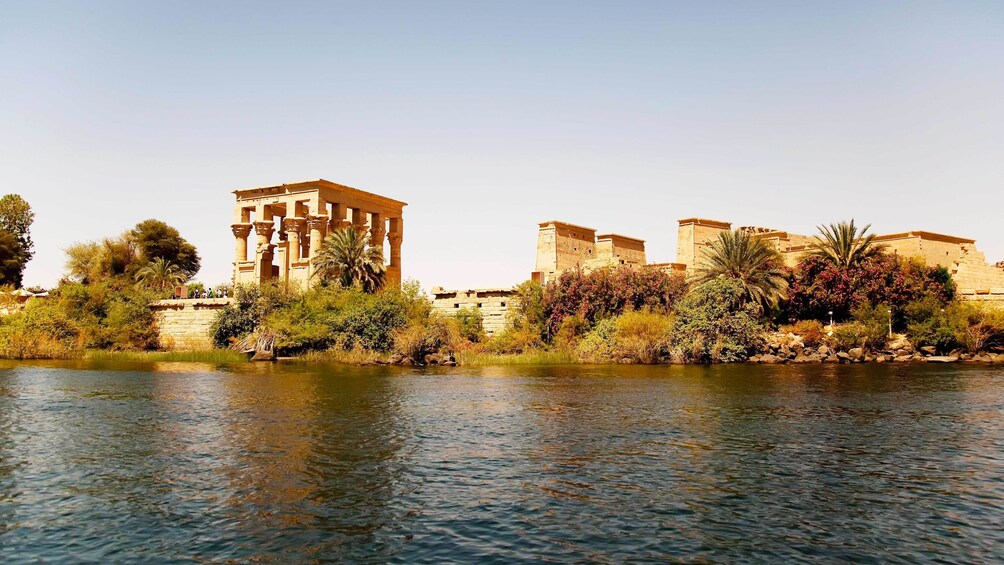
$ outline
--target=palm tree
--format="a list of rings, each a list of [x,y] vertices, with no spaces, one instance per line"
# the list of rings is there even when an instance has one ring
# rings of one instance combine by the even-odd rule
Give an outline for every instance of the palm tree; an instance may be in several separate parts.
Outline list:
[[[365,292],[373,292],[384,285],[386,274],[382,249],[371,245],[369,235],[353,226],[348,226],[334,230],[325,238],[313,262],[315,270],[313,274],[323,280],[336,279],[341,286],[346,287],[358,286]]]
[[[698,282],[702,282],[718,277],[734,279],[742,284],[746,302],[755,304],[764,309],[772,307],[785,298],[788,285],[783,268],[783,261],[779,252],[769,243],[746,230],[722,231],[716,240],[711,242],[705,252],[705,262],[698,270]]]
[[[188,277],[181,270],[178,266],[162,258],[156,258],[135,273],[134,277],[138,284],[159,290],[163,290],[167,288],[172,288],[185,282]]]
[[[817,226],[823,238],[816,236],[816,254],[842,268],[849,268],[859,265],[864,261],[877,255],[882,252],[882,246],[874,242],[875,234],[866,234],[871,225],[867,225],[859,231],[853,219],[848,222],[842,222],[825,226]]]

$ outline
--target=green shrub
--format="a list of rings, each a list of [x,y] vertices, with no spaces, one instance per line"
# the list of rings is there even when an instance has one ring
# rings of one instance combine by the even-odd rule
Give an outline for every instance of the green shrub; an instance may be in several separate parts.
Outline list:
[[[987,305],[969,302],[957,302],[946,309],[949,325],[954,329],[956,341],[970,353],[976,353],[995,348],[1004,347],[1004,309],[997,308]]]
[[[608,318],[599,321],[579,340],[575,347],[575,355],[584,362],[597,363],[607,362],[614,358],[615,352],[615,343],[616,323],[614,318]]]
[[[589,330],[590,325],[582,316],[576,315],[566,317],[563,321],[559,329],[552,341],[555,348],[564,351],[570,351],[574,350],[579,339],[582,336]]]
[[[628,311],[615,319],[614,348],[614,354],[618,360],[636,363],[653,364],[669,356],[670,336],[674,322],[673,316],[647,311]]]
[[[756,314],[750,305],[743,306],[743,289],[735,280],[716,278],[708,281],[691,290],[680,303],[676,312],[677,316],[670,338],[676,356],[682,360],[703,363],[733,362],[744,361],[753,353],[761,348],[764,342],[764,328],[757,320]]]
[[[836,326],[833,331],[830,342],[835,349],[842,350],[846,350],[859,347],[865,347],[868,342],[868,328],[863,324],[859,322],[847,322]]]
[[[942,353],[950,351],[959,346],[956,329],[951,322],[943,304],[934,298],[925,298],[909,303],[904,310],[904,318],[907,325],[907,334],[914,346],[918,347],[933,346],[937,351]]]
[[[439,315],[433,314],[425,324],[413,323],[394,332],[394,351],[421,363],[426,355],[438,353],[452,353],[455,346],[463,339],[460,334],[460,326],[457,320]]]
[[[478,343],[484,338],[483,321],[483,317],[480,310],[472,308],[463,308],[454,314],[454,318],[456,319],[459,325],[459,332],[461,337],[473,343]]]
[[[875,350],[883,349],[889,337],[890,311],[888,307],[863,303],[852,310],[852,319],[860,325],[859,331],[861,340],[860,346],[866,349]]]
[[[210,330],[215,345],[219,347],[228,347],[234,342],[254,331],[266,316],[292,303],[297,297],[297,293],[286,288],[281,281],[261,285],[249,284],[238,285],[234,288],[233,301],[219,312]]]
[[[479,344],[478,350],[496,354],[519,354],[543,348],[544,344],[537,329],[530,327],[517,328],[509,327]]]

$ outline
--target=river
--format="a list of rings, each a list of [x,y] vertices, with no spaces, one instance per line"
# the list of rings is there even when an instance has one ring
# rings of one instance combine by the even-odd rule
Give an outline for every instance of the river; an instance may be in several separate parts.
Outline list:
[[[159,562],[221,561],[296,562],[601,562],[987,562],[1004,560],[1004,368],[953,365],[523,367],[432,369],[308,365],[69,362],[7,363],[0,364],[0,551],[6,564],[27,561]]]

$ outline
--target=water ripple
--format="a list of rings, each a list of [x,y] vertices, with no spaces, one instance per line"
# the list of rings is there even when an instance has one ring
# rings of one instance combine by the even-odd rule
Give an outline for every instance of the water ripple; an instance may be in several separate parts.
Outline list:
[[[6,561],[184,562],[188,561],[482,563],[546,560],[560,562],[990,562],[1004,558],[1004,371],[984,367],[852,366],[844,367],[603,367],[448,369],[419,370],[288,365],[103,364],[71,363],[0,364],[0,552]]]

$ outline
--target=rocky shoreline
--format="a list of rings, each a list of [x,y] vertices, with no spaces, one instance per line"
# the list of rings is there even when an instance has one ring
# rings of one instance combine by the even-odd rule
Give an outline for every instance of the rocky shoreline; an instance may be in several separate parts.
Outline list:
[[[767,345],[762,353],[749,358],[748,362],[765,364],[858,363],[955,363],[966,362],[971,363],[1004,364],[1004,353],[992,352],[984,352],[972,354],[956,349],[946,355],[939,355],[934,347],[915,348],[905,336],[899,335],[879,351],[868,350],[863,347],[849,348],[845,350],[825,345],[806,345],[800,336],[790,333],[776,333],[769,336]]]

